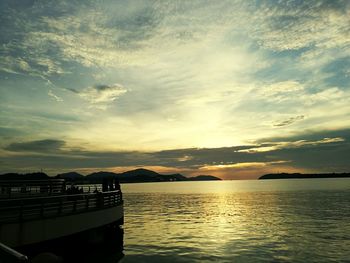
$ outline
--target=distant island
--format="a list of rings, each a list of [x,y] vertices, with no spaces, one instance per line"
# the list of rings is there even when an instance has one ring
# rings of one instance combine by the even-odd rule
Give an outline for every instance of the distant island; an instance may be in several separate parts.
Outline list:
[[[260,177],[259,180],[268,179],[303,179],[322,178],[350,178],[350,173],[335,173],[315,174],[311,174],[291,173],[278,173],[276,174],[266,174]]]
[[[160,174],[154,171],[140,168],[141,169],[137,169],[120,173],[116,173],[103,171],[97,172],[92,173],[85,176],[76,172],[71,172],[59,174],[53,177],[51,177],[46,174],[41,172],[35,173],[20,174],[16,173],[9,173],[0,175],[0,180],[35,180],[55,178],[58,179],[65,179],[66,181],[73,182],[81,184],[90,183],[101,183],[105,179],[115,178],[119,180],[120,183],[129,183],[152,182],[157,182],[180,181],[205,181],[220,180],[222,179],[209,175],[200,175],[193,177],[187,177],[180,174]]]

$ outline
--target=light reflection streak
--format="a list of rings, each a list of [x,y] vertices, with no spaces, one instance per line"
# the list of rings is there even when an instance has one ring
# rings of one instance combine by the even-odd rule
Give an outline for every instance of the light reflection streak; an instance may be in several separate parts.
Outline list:
[[[167,183],[131,185],[123,185],[125,194],[125,241],[126,253],[125,262],[137,255],[142,258],[159,259],[160,255],[166,258],[186,257],[189,261],[216,260],[228,262],[233,259],[244,262],[248,259],[262,260],[267,258],[279,261],[301,261],[310,254],[318,255],[320,259],[326,256],[326,247],[329,246],[336,251],[333,256],[339,258],[344,257],[344,253],[335,246],[344,247],[344,239],[347,235],[343,231],[350,228],[349,224],[340,223],[349,215],[349,200],[336,193],[345,193],[344,183],[349,181],[331,182],[338,191],[332,192],[325,190],[330,183],[326,181],[315,181],[302,189],[297,181],[293,183],[289,190],[285,188],[284,182],[215,182]],[[327,245],[327,239],[331,235],[333,243]],[[167,193],[169,187],[175,190]],[[143,192],[138,192],[134,189],[143,189]]]

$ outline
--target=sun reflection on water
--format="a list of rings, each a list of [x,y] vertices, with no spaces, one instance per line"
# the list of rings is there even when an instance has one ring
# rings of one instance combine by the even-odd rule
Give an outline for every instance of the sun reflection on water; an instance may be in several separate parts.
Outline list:
[[[234,186],[228,182],[220,182],[213,185],[192,183],[180,184],[164,183],[144,186],[143,191],[138,192],[130,189],[125,191],[125,257],[122,262],[135,262],[139,260],[149,262],[169,260],[173,262],[194,261],[208,261],[217,260],[226,262],[239,261],[249,262],[256,261],[286,261],[303,262],[307,257],[311,261],[323,258],[344,259],[350,256],[346,249],[350,239],[350,224],[346,218],[350,218],[350,197],[347,185],[344,190],[330,191],[321,190],[299,191],[274,191],[275,185],[266,185],[258,191],[253,184],[251,191],[242,191],[243,187]],[[167,193],[168,188],[173,189]]]

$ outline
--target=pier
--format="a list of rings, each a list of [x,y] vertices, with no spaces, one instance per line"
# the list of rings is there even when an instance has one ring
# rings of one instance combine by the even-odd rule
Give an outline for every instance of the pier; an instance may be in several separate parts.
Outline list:
[[[89,239],[99,239],[103,229],[109,229],[117,227],[123,224],[123,203],[121,190],[116,184],[94,185],[67,186],[63,179],[55,179],[53,180],[5,181],[0,181],[0,242],[9,247],[15,249],[58,239],[64,239],[82,233]]]

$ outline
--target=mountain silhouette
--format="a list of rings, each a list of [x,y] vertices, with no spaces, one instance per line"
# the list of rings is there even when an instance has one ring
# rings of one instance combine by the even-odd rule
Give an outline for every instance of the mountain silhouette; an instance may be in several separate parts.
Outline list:
[[[142,168],[140,168],[138,169],[132,170],[121,173],[120,175],[125,176],[143,176],[154,177],[158,177],[160,174],[154,171]]]
[[[207,175],[201,175],[193,177],[186,177],[178,173],[174,174],[160,174],[154,171],[146,169],[140,168],[138,169],[132,170],[121,173],[117,173],[105,171],[94,172],[85,176],[76,172],[70,172],[58,174],[53,178],[62,179],[69,181],[73,181],[76,183],[102,183],[104,179],[116,178],[122,183],[152,182],[180,181],[195,181],[218,180],[222,179],[213,176]],[[10,173],[6,174],[0,175],[0,180],[16,180],[39,179],[47,179],[52,178],[44,173],[33,173],[27,174]]]
[[[56,178],[60,179],[64,179],[68,181],[71,181],[80,180],[84,179],[84,175],[80,174],[76,172],[66,172],[68,173],[64,173],[56,175]]]
[[[350,173],[337,173],[317,174],[309,174],[291,173],[293,174],[285,173],[280,173],[276,174],[266,174],[258,178],[261,179],[303,179],[322,178],[343,178],[350,177]]]
[[[102,171],[90,174],[85,177],[95,182],[99,182],[105,178],[117,178],[121,182],[151,182],[174,181],[184,181],[188,179],[180,174],[176,174],[164,175],[148,169],[139,168],[139,169],[132,170],[121,173],[106,172]]]

